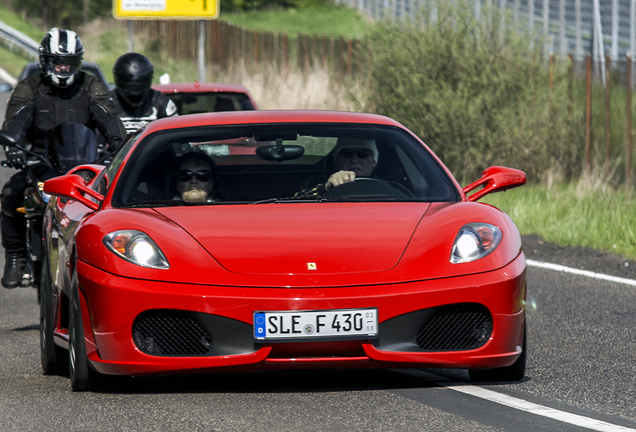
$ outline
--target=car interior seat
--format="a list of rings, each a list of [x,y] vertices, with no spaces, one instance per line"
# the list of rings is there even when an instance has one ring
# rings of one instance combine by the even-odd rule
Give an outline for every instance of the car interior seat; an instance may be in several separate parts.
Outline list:
[[[234,111],[235,109],[233,101],[229,98],[221,96],[218,96],[215,103],[214,110],[215,112],[226,111]]]

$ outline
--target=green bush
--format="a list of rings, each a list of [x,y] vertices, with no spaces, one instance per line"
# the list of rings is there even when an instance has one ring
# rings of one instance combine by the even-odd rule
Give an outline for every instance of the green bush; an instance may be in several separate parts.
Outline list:
[[[72,28],[84,24],[84,8],[85,0],[68,0],[62,1],[40,0],[9,0],[11,9],[28,17],[37,19],[42,21],[44,26],[56,26],[62,28]],[[221,12],[237,12],[272,9],[303,8],[331,3],[331,0],[219,0]],[[88,0],[88,21],[98,18],[112,16],[113,0]]]
[[[45,27],[73,28],[84,24],[84,12],[85,0],[68,0],[62,1],[40,0],[11,0],[11,8],[15,11],[23,14],[28,18],[41,20]],[[87,2],[88,8],[88,19],[92,20],[99,17],[111,16],[112,10],[113,0],[91,0]]]
[[[365,109],[395,118],[413,131],[435,151],[460,180],[472,180],[479,176],[485,167],[492,165],[507,165],[526,171],[531,179],[558,171],[569,177],[573,168],[578,172],[581,162],[579,131],[574,129],[574,119],[580,118],[581,113],[569,113],[568,66],[560,63],[555,66],[553,90],[549,90],[548,70],[540,41],[531,48],[529,35],[514,33],[508,17],[493,9],[481,9],[481,20],[474,17],[474,3],[461,1],[457,3],[439,2],[434,10],[421,10],[421,19],[397,24],[385,22],[372,32],[369,39],[369,82],[361,102]]]

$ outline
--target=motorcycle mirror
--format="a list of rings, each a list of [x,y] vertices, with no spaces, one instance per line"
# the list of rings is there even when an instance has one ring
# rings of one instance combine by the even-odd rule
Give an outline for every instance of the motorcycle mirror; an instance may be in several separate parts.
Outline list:
[[[4,130],[0,130],[0,144],[7,146],[13,147],[14,146],[18,146],[18,144],[20,140],[20,135],[17,133],[12,132]]]

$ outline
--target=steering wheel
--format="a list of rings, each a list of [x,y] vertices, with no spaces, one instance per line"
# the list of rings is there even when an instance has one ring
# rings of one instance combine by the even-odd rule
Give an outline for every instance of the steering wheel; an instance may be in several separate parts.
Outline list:
[[[375,177],[370,177],[360,176],[355,178],[355,181],[364,182],[376,182],[382,184],[390,185],[388,181]]]
[[[355,181],[346,183],[332,188],[325,192],[322,196],[329,197],[390,197],[407,198],[413,196],[407,191],[403,191],[395,187],[390,183],[382,179],[371,177],[356,177]]]

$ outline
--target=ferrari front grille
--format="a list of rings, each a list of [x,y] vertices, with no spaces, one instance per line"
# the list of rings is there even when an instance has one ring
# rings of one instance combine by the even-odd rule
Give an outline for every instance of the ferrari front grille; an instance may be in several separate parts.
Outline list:
[[[448,351],[476,349],[484,345],[489,339],[493,329],[493,323],[491,315],[485,306],[474,303],[462,303],[439,307],[433,314],[426,319],[418,331],[416,340],[418,345],[422,350],[431,351]]]
[[[210,351],[212,344],[212,338],[210,334],[197,319],[187,312],[176,310],[151,310],[140,314],[136,319],[133,325],[133,339],[136,346],[144,353],[155,356],[188,356],[207,355]]]

